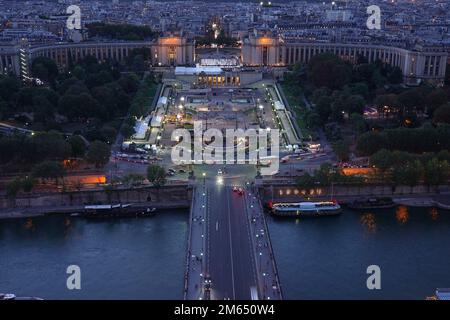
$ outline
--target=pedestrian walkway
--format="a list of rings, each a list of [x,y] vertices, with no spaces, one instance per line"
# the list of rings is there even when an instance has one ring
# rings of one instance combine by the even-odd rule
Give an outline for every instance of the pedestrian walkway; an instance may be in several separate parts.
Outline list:
[[[204,184],[194,187],[190,215],[188,247],[186,266],[185,283],[184,298],[187,300],[199,300],[204,299],[204,292],[203,287],[204,283],[205,257],[205,245],[206,223],[206,203],[207,199],[206,188]]]
[[[260,299],[265,300],[278,300],[282,299],[281,285],[280,285],[276,263],[272,248],[270,237],[265,219],[264,213],[256,188],[250,186],[246,194],[246,200],[247,216],[250,222],[250,227],[252,238],[252,243],[255,255],[258,284],[258,291]]]

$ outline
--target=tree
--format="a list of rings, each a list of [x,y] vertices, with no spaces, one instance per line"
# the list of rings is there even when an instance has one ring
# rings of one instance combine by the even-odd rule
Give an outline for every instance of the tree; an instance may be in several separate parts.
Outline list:
[[[448,98],[447,94],[444,90],[439,88],[434,90],[427,96],[426,101],[428,102],[428,106],[430,110],[430,114],[432,114],[434,110],[435,110],[448,102]]]
[[[445,123],[450,124],[450,104],[446,104],[436,109],[433,114],[433,122],[436,123]]]
[[[82,191],[80,190],[83,189],[84,185],[82,181],[80,180],[76,180],[74,184],[74,188],[78,191]]]
[[[139,79],[137,75],[133,73],[122,76],[117,83],[121,86],[125,93],[129,94],[133,94],[138,91],[139,85]]]
[[[383,112],[385,111],[385,107],[389,108],[387,110],[391,110],[397,108],[398,108],[399,104],[398,97],[396,94],[387,94],[383,95],[378,95],[375,99],[375,104],[377,107],[379,112]]]
[[[132,61],[131,68],[132,71],[138,73],[144,72],[146,70],[144,57],[141,55],[138,55],[134,56]]]
[[[437,186],[445,182],[448,178],[449,165],[447,161],[440,162],[437,158],[433,158],[433,159],[429,161],[425,164],[424,171],[424,179],[425,183],[429,186]]]
[[[423,174],[424,170],[422,165],[419,160],[409,161],[406,165],[399,166],[395,166],[393,172],[393,178],[394,182],[398,185],[406,185],[410,186],[412,192],[412,188],[418,184]]]
[[[351,78],[352,68],[350,64],[344,61],[337,56],[333,54],[329,53],[325,53],[314,56],[311,60],[309,64],[309,69],[310,71],[308,75],[312,82],[316,87],[326,87],[332,89],[338,89],[345,85],[349,83]]]
[[[159,189],[167,182],[166,179],[166,175],[165,170],[163,167],[156,165],[150,165],[147,169],[147,178],[152,185],[156,188],[157,192],[157,197],[159,200]]]
[[[310,173],[305,173],[305,174],[301,176],[296,179],[296,183],[298,187],[308,189],[313,188],[315,185],[315,181],[314,177],[309,174]]]
[[[388,76],[387,80],[392,84],[399,84],[403,82],[403,75],[402,71],[399,67],[395,66],[397,67],[392,68],[391,72],[388,75]]]
[[[126,123],[124,123],[121,129],[121,134],[126,138],[128,138],[135,134],[135,130],[134,127]]]
[[[146,26],[141,26],[129,24],[113,24],[101,22],[96,22],[85,25],[92,37],[100,37],[112,39],[123,40],[144,40],[153,37],[155,34],[150,27]]]
[[[32,172],[32,176],[36,178],[40,178],[45,180],[50,179],[56,180],[55,181],[57,185],[58,183],[58,179],[63,177],[65,173],[65,170],[63,166],[60,162],[54,161],[45,161],[43,162],[38,164],[33,167]]]
[[[98,168],[102,167],[108,163],[109,161],[111,150],[109,145],[103,142],[99,141],[94,141],[90,146],[88,151],[86,155],[86,159],[89,163],[93,163]]]
[[[331,112],[331,107],[332,101],[331,97],[327,96],[323,96],[318,99],[318,100],[315,107],[315,110],[319,116],[322,122],[322,123],[326,123],[328,120],[330,116]]]
[[[400,105],[403,109],[403,113],[413,112],[415,108],[422,109],[425,107],[426,103],[426,96],[424,95],[424,91],[422,88],[418,87],[419,88],[415,88],[407,90],[401,93],[398,97],[398,101]]]
[[[77,135],[74,135],[69,138],[69,143],[71,147],[71,155],[76,158],[79,157],[84,157],[84,156],[86,152],[86,143],[81,136]]]
[[[358,134],[365,132],[367,128],[367,125],[362,115],[357,113],[352,113],[350,116],[349,120],[351,124],[354,131]]]
[[[34,77],[35,77],[47,82],[54,83],[55,80],[59,73],[57,64],[54,60],[46,57],[37,57],[33,62],[31,67],[31,71]]]
[[[373,154],[379,150],[387,147],[387,141],[386,136],[381,133],[371,131],[363,134],[358,137],[357,144],[356,148],[359,153],[364,156],[368,156]]]
[[[358,95],[364,97],[362,98],[367,99],[369,96],[369,88],[367,84],[359,82],[360,83],[356,83],[349,88],[350,90],[350,94],[354,95]]]
[[[23,179],[21,179],[21,185],[22,189],[25,193],[30,194],[32,191],[35,185],[35,180],[31,177],[26,177]],[[30,206],[31,199],[29,197],[28,200],[28,206]]]
[[[33,108],[35,121],[39,121],[44,123],[44,124],[54,119],[54,114],[55,108],[53,104],[52,105],[45,96],[36,96],[34,97],[33,98]]]
[[[344,162],[349,160],[350,152],[350,146],[348,142],[343,140],[339,140],[332,144],[332,146],[333,150],[340,161]]]
[[[23,147],[22,154],[25,155],[25,158],[32,159],[36,161],[40,161],[48,159],[53,160],[57,159],[61,160],[65,159],[70,156],[71,152],[71,148],[70,144],[66,141],[64,136],[58,132],[54,131],[51,131],[46,133],[39,133],[32,136],[29,145],[25,144]]]
[[[311,129],[315,129],[319,127],[321,123],[321,119],[318,113],[314,112],[310,112],[306,115],[305,119],[307,127]]]
[[[391,151],[389,151],[385,149],[381,149],[375,153],[370,156],[369,162],[372,167],[374,167],[384,173],[390,169],[395,163],[395,159]]]
[[[315,181],[318,184],[322,186],[329,186],[332,182],[332,176],[333,168],[332,168],[330,163],[322,163],[319,169],[314,171],[314,175]]]
[[[5,101],[0,97],[0,120],[4,119],[7,113],[8,114],[9,112],[9,106],[7,102]]]
[[[362,114],[363,113],[366,102],[362,96],[358,95],[351,95],[345,100],[346,106],[344,110],[348,112],[349,114],[354,113]]]
[[[80,80],[84,80],[86,77],[86,73],[85,69],[81,66],[80,65],[76,65],[72,71],[72,73],[76,78]]]
[[[14,77],[0,77],[0,96],[4,101],[11,102],[19,90],[19,89],[21,85],[20,81]]]
[[[18,193],[22,187],[20,179],[16,178],[11,181],[7,183],[6,188],[6,193],[8,197],[9,198],[15,200],[16,197]]]
[[[166,181],[166,173],[163,167],[156,165],[150,165],[147,169],[147,177],[150,183],[157,188],[159,188],[164,185],[165,185]]]
[[[30,193],[34,187],[35,183],[34,179],[31,177],[27,177],[21,180],[21,182],[22,190],[26,193]]]
[[[114,140],[117,135],[117,130],[113,127],[108,125],[104,125],[100,130],[100,132],[104,139],[104,141],[109,142]]]
[[[84,119],[92,117],[98,117],[102,119],[107,118],[108,114],[102,105],[99,105],[98,101],[93,98],[89,93],[83,93],[79,95],[65,93],[59,100],[58,107],[59,112],[67,117],[71,120],[74,120],[82,118]]]
[[[129,173],[131,174],[126,175],[122,178],[122,182],[128,187],[133,187],[137,186],[142,185],[145,179],[145,177],[139,174]]]
[[[313,92],[311,100],[316,104],[317,102],[318,104],[319,99],[323,97],[328,97],[331,93],[331,92],[328,88],[324,87],[320,87],[322,88],[315,89]]]

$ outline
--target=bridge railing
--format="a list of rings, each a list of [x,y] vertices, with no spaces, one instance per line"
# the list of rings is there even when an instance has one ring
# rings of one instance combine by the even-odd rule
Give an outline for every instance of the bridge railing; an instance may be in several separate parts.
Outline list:
[[[186,267],[184,279],[184,300],[187,300],[189,275],[190,264],[189,263],[191,254],[191,248],[192,230],[193,216],[194,206],[196,199],[196,189],[197,188],[193,187],[192,194],[192,200],[190,209],[189,220],[189,224],[188,241],[186,257]]]

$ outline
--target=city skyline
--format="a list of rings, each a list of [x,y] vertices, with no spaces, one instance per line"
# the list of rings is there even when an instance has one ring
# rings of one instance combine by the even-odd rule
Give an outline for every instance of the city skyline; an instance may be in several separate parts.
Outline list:
[[[174,317],[192,314],[202,317],[215,317],[215,310],[197,306],[199,300],[227,301],[226,316],[242,314],[273,316],[287,305],[276,300],[448,299],[450,278],[448,258],[450,191],[450,2],[442,0],[268,1],[86,1],[0,1],[0,300],[106,299],[185,300],[169,311]],[[34,280],[24,274],[39,274]]]

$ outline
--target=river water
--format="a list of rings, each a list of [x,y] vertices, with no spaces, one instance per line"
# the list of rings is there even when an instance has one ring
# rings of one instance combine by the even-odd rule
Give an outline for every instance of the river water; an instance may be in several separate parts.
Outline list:
[[[286,299],[423,299],[434,294],[436,287],[450,287],[450,211],[400,207],[396,209],[379,211],[363,212],[346,211],[341,216],[318,219],[291,220],[270,217],[269,227],[284,294]],[[380,266],[381,276],[381,290],[368,290],[366,282],[368,277],[367,268],[370,264]]]
[[[0,221],[0,292],[10,292],[20,296],[36,296],[46,299],[178,299],[182,298],[185,264],[185,249],[187,245],[188,212],[170,212],[146,219],[128,219],[95,221],[76,218],[52,217],[45,217],[28,220],[18,220]],[[81,290],[68,290],[66,284],[67,277],[66,270],[69,265],[78,265],[81,270]]]
[[[97,221],[60,217],[48,217],[14,220],[0,220],[0,292],[11,292],[21,296],[37,296],[48,299],[182,299],[188,226],[188,212],[167,212],[148,219],[132,219]],[[267,217],[285,299],[423,299],[434,292],[436,287],[450,287],[450,212],[425,209],[409,209],[403,208],[361,213],[346,210],[341,216],[315,219],[284,219]],[[70,265],[78,265],[81,270],[81,290],[68,290],[66,286],[66,268]],[[368,290],[366,286],[366,268],[370,265],[378,265],[381,270],[381,290]]]

